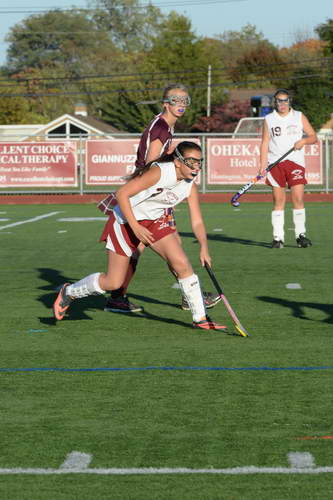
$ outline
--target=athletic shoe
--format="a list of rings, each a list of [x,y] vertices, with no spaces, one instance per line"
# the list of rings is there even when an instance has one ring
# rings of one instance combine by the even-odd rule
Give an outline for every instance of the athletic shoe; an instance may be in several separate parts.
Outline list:
[[[214,307],[221,299],[220,295],[215,296],[210,292],[203,292],[203,296],[206,309],[208,309]],[[181,309],[186,311],[190,310],[190,308],[186,298],[183,295],[182,298]]]
[[[271,248],[283,248],[284,246],[284,242],[281,240],[273,240],[271,246]]]
[[[66,289],[69,285],[69,283],[63,284],[54,303],[53,307],[54,315],[57,320],[62,320],[73,299],[68,295],[66,295]]]
[[[310,246],[312,246],[312,244],[311,240],[306,237],[305,234],[300,234],[296,241],[298,248],[306,248]]]
[[[214,322],[207,316],[206,317],[206,318],[198,322],[193,322],[193,328],[205,330],[211,330],[222,331],[226,332],[227,331],[227,327],[223,325],[220,325]]]
[[[137,305],[129,301],[128,297],[125,295],[121,296],[118,296],[120,297],[113,299],[111,296],[108,300],[104,308],[104,311],[110,312],[131,313],[136,313],[141,312],[143,311],[143,307]]]

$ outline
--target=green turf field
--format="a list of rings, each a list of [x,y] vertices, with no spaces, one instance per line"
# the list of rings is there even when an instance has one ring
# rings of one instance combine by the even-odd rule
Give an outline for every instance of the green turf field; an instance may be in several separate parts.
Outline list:
[[[305,250],[296,248],[289,206],[286,212],[286,245],[284,249],[271,249],[270,204],[242,204],[238,211],[227,205],[203,204],[214,270],[224,288],[225,294],[243,324],[251,334],[251,338],[192,330],[190,313],[179,309],[180,295],[164,263],[149,250],[145,252],[129,292],[130,299],[146,308],[144,313],[128,316],[103,312],[104,297],[91,297],[74,303],[67,318],[55,325],[51,309],[58,285],[106,268],[105,248],[98,241],[104,222],[100,220],[77,220],[101,215],[93,205],[0,205],[1,293],[1,334],[0,367],[1,409],[0,498],[8,500],[99,499],[314,499],[331,498],[333,489],[333,423],[332,412],[333,368],[332,205],[319,203],[307,204],[307,227],[314,246]],[[184,246],[206,290],[214,290],[207,275],[199,266],[197,245],[191,233],[186,205],[181,205],[175,216]],[[227,324],[232,334],[232,322],[221,302],[210,312],[213,319]],[[286,288],[286,284],[299,284],[301,288]]]

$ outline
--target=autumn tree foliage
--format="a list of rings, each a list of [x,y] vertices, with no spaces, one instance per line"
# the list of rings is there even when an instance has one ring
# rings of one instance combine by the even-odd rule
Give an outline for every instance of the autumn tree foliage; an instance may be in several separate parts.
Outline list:
[[[240,119],[251,115],[251,109],[249,101],[230,100],[230,101],[220,106],[214,107],[212,115],[208,117],[206,116],[200,117],[191,129],[194,132],[233,132],[237,124]]]
[[[315,113],[318,119],[331,109],[332,98],[325,99],[332,89],[332,63],[329,56],[333,51],[333,19],[317,27],[320,40],[310,39],[299,41],[289,48],[279,49],[271,43],[252,24],[247,24],[239,31],[226,31],[211,38],[197,36],[188,17],[172,10],[168,15],[150,3],[143,9],[141,0],[91,0],[89,9],[55,9],[28,16],[9,30],[6,40],[9,44],[6,63],[2,69],[2,92],[0,96],[2,123],[41,123],[49,121],[64,113],[72,111],[76,100],[84,100],[90,113],[128,132],[140,132],[152,117],[161,110],[161,94],[164,87],[171,83],[180,82],[188,87],[193,102],[182,119],[177,124],[177,131],[232,131],[240,118],[251,115],[249,101],[227,101],[226,88],[252,89],[260,95],[260,88],[283,87],[295,89],[298,95],[298,105],[307,110],[310,120]],[[211,91],[210,98],[212,115],[207,117],[207,94],[209,81]],[[318,100],[316,93],[318,81],[322,97]]]
[[[328,45],[327,42],[314,38],[310,38],[305,40],[295,43],[289,47],[284,47],[279,50],[280,56],[285,60],[291,62],[296,59],[299,60],[304,60],[317,57],[322,57],[324,52],[325,47]]]
[[[284,72],[282,65],[283,61],[279,53],[278,49],[268,42],[266,41],[259,41],[257,45],[246,50],[243,53],[237,60],[233,69],[229,72],[231,77],[234,82],[242,85],[251,84],[253,79],[257,81],[252,83],[258,88],[258,80],[260,80],[262,85],[266,85],[274,80],[274,78],[281,77],[281,72]]]

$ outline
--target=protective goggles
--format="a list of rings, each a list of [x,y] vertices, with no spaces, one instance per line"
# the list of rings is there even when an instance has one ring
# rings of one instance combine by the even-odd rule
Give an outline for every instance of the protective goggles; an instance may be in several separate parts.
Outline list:
[[[198,159],[198,158],[188,157],[184,158],[177,148],[176,147],[175,151],[177,158],[189,168],[193,170],[196,169],[202,169],[204,159],[202,158]]]
[[[180,105],[185,107],[190,106],[191,102],[191,100],[189,96],[171,95],[169,95],[165,100],[164,98],[163,102],[168,103],[172,105]]]
[[[289,97],[284,99],[276,98],[275,99],[277,104],[284,104],[282,103],[288,104],[290,103],[290,99]]]

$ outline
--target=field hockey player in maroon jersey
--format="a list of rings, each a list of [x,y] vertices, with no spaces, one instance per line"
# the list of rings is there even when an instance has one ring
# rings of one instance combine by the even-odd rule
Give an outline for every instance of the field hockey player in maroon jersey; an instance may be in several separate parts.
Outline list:
[[[143,132],[141,136],[137,152],[137,158],[135,163],[136,171],[142,170],[146,164],[152,161],[166,153],[170,152],[171,144],[174,132],[174,127],[178,119],[183,116],[191,101],[187,90],[185,86],[179,83],[168,85],[164,90],[162,99],[163,111],[156,116],[149,124]],[[128,286],[134,275],[139,259],[145,248],[144,244],[140,244],[130,260],[128,271],[123,284],[119,289],[113,291],[103,310],[112,312],[133,313],[140,312],[144,309],[129,300],[126,294]],[[114,192],[110,196],[105,199],[99,204],[99,208],[108,216],[112,212],[114,203],[116,202]],[[220,297],[204,291],[203,293],[205,302],[207,308],[213,307],[220,299]],[[181,308],[184,310],[191,310],[183,293],[182,295]],[[170,225],[176,225],[172,208],[168,213],[168,220]],[[171,268],[171,272],[177,277]]]

